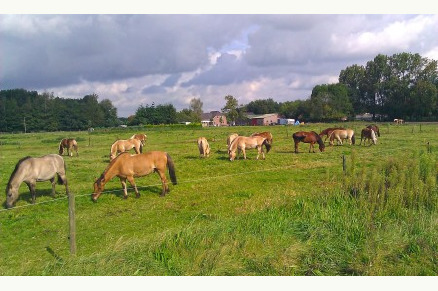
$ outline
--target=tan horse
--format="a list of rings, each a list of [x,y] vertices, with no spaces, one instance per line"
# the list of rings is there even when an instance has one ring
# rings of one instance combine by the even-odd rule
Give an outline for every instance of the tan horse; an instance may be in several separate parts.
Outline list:
[[[12,208],[19,195],[19,189],[22,182],[26,183],[30,191],[32,198],[32,204],[34,204],[36,200],[36,182],[46,181],[50,180],[52,187],[52,196],[55,197],[55,175],[58,179],[58,184],[62,184],[65,185],[67,195],[69,195],[67,184],[66,171],[65,163],[62,157],[56,154],[51,154],[35,158],[27,156],[18,161],[13,172],[10,177],[6,190],[6,208]]]
[[[229,149],[231,144],[236,137],[238,137],[238,134],[236,133],[232,133],[234,134],[230,134],[227,139],[227,149]]]
[[[322,139],[323,136],[325,136],[324,142],[329,138],[331,134],[334,131],[332,130],[341,129],[346,129],[342,127],[334,127],[332,128],[327,128],[323,130],[319,133],[319,135]]]
[[[146,146],[145,145],[147,139],[147,135],[145,134],[134,134],[134,135],[129,138],[132,139],[137,139],[141,141],[142,146]]]
[[[230,161],[233,161],[236,157],[236,151],[240,152],[241,150],[243,153],[244,159],[246,159],[246,149],[253,149],[253,148],[257,149],[257,160],[261,153],[264,160],[265,159],[265,155],[261,146],[265,145],[268,154],[271,147],[271,145],[267,142],[266,138],[259,136],[249,137],[241,136],[237,136],[233,141],[230,146],[228,151],[229,155]]]
[[[206,138],[204,137],[199,137],[197,141],[198,147],[200,154],[201,157],[209,157],[210,151],[210,147],[208,142]]]
[[[76,151],[76,156],[78,156],[78,145],[76,140],[74,139],[69,138],[65,138],[61,140],[59,144],[59,155],[62,155],[64,152],[64,148],[67,148],[67,152],[68,156],[73,156],[73,154],[72,149]]]
[[[138,154],[142,153],[142,150],[143,146],[140,140],[136,139],[129,139],[127,140],[118,140],[111,145],[110,156],[110,160],[112,160],[116,157],[118,153],[122,153],[126,151],[130,151],[133,147],[137,155]]]
[[[173,184],[176,186],[177,182],[174,163],[168,153],[160,151],[152,151],[135,155],[127,153],[122,153],[113,160],[110,163],[100,177],[94,182],[94,191],[92,195],[92,200],[96,202],[104,189],[105,184],[116,176],[119,177],[123,187],[125,200],[127,197],[127,191],[126,180],[134,187],[137,199],[140,196],[139,192],[135,183],[134,177],[142,177],[157,171],[162,183],[162,189],[161,196],[165,196],[166,193],[170,192],[165,174],[166,168],[168,169],[170,178]]]
[[[330,145],[333,146],[335,138],[337,140],[338,144],[343,144],[343,140],[347,139],[350,145],[355,144],[355,139],[354,130],[350,129],[340,130],[342,129],[336,129],[335,131],[334,129],[330,135]]]

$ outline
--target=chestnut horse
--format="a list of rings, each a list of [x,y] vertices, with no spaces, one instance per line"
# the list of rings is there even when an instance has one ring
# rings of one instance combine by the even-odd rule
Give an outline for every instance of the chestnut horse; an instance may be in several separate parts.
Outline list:
[[[141,141],[142,146],[146,146],[145,145],[147,138],[146,134],[135,134],[129,138],[132,139],[137,139]]]
[[[377,138],[375,133],[374,130],[367,127],[367,128],[362,129],[361,133],[361,137],[360,146],[362,142],[363,139],[364,141],[364,145],[365,145],[367,140],[370,141],[372,141],[372,144],[376,145],[377,143]]]
[[[228,151],[229,155],[230,161],[233,161],[236,157],[236,151],[240,152],[241,150],[243,153],[244,159],[246,159],[246,149],[253,149],[253,148],[257,149],[257,160],[262,153],[263,159],[265,159],[265,154],[263,151],[262,146],[265,145],[268,154],[271,147],[271,145],[267,142],[266,138],[259,136],[249,137],[241,136],[237,136],[233,141],[230,146]]]
[[[176,186],[177,182],[174,163],[168,153],[160,151],[152,151],[135,155],[124,152],[111,161],[105,170],[98,179],[94,182],[94,191],[92,195],[92,199],[95,203],[104,189],[105,184],[116,176],[119,177],[123,187],[125,200],[128,196],[127,191],[126,179],[133,186],[137,197],[138,199],[140,196],[139,192],[135,183],[134,177],[140,177],[148,175],[156,171],[160,177],[162,184],[162,189],[161,196],[165,196],[166,193],[170,192],[165,174],[166,168],[168,169],[170,178],[173,184]]]
[[[126,151],[130,151],[133,147],[137,155],[138,154],[142,153],[142,150],[143,146],[141,141],[137,139],[129,139],[127,140],[118,140],[111,145],[110,156],[110,160],[112,160],[116,157],[118,153],[122,153]]]
[[[380,133],[379,128],[377,125],[371,124],[372,125],[368,125],[366,128],[372,129],[377,135],[379,137],[380,137]]]
[[[302,131],[298,132],[295,132],[292,136],[294,141],[295,149],[295,153],[298,153],[298,146],[299,142],[310,143],[309,150],[310,153],[312,149],[315,154],[314,145],[316,143],[318,143],[320,152],[324,152],[325,148],[325,146],[320,135],[313,131],[308,132]]]
[[[76,151],[76,156],[78,156],[78,145],[76,140],[74,139],[69,138],[65,138],[61,140],[59,144],[59,155],[62,155],[64,152],[64,148],[67,148],[67,152],[68,156],[73,156],[73,154],[72,149]]]
[[[340,130],[342,129],[335,129],[330,135],[330,145],[333,145],[335,139],[339,142],[337,143],[343,145],[343,140],[347,139],[348,140],[350,145],[355,144],[355,139],[354,130],[350,129]]]
[[[334,127],[332,128],[327,128],[323,130],[319,133],[320,137],[326,136],[324,140],[324,142],[326,141],[329,136],[330,136],[333,131],[333,130],[340,129],[346,129],[342,127]]]
[[[197,141],[198,147],[200,154],[201,157],[209,157],[210,151],[210,147],[208,142],[206,138],[204,137],[199,137]]]

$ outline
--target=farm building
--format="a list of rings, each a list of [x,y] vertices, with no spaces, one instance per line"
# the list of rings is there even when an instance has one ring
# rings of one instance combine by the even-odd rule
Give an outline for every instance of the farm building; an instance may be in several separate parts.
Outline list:
[[[210,126],[226,126],[228,125],[227,120],[225,114],[222,113],[218,111],[212,111],[208,113],[203,113],[201,118],[201,123],[203,127]]]
[[[251,116],[248,116],[249,119],[250,117],[251,123],[249,124],[254,125],[273,125],[277,124],[278,120],[278,114],[276,113],[270,113],[272,114],[267,114]]]

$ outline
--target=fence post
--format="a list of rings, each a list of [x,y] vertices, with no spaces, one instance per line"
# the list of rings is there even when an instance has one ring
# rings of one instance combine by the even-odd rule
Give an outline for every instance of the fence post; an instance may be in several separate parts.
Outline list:
[[[342,156],[343,170],[344,174],[346,174],[346,160],[345,155]]]
[[[427,145],[427,152],[430,153],[431,153],[431,150],[430,143],[428,140]]]
[[[75,256],[76,252],[76,237],[75,216],[75,198],[74,194],[69,192],[66,184],[67,193],[68,197],[68,205],[69,211],[68,209],[69,215],[69,234],[70,250],[70,254]]]

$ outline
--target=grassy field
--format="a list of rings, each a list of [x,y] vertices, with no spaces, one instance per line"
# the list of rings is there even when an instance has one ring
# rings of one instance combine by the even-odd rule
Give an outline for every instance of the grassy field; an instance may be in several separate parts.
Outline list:
[[[13,209],[6,210],[4,191],[0,198],[0,275],[7,275],[244,275],[438,275],[438,201],[437,180],[438,124],[408,124],[400,126],[381,123],[378,145],[368,146],[350,145],[327,147],[325,152],[308,153],[309,144],[300,144],[300,154],[294,154],[292,133],[299,130],[318,132],[334,124],[314,124],[295,126],[201,128],[164,126],[83,132],[57,132],[0,135],[0,188],[4,190],[17,161],[24,156],[38,156],[56,152],[59,141],[65,137],[76,138],[79,144],[79,157],[65,157],[70,192],[76,196],[76,234],[77,254],[73,257],[69,252],[68,200],[63,186],[56,185],[57,197],[52,199],[50,182],[38,182],[36,205],[31,205],[29,192],[24,182],[20,188],[20,198]],[[142,196],[137,200],[131,188],[128,199],[124,200],[119,179],[115,178],[106,185],[105,192],[95,204],[91,200],[93,184],[108,164],[110,145],[117,139],[125,139],[139,132],[147,133],[148,139],[145,150],[160,150],[168,152],[175,162],[178,185],[170,185],[171,192],[165,197],[160,197],[161,184],[157,174],[135,179]],[[243,135],[266,130],[271,131],[274,137],[273,147],[264,160],[255,160],[256,150],[247,151],[248,159],[229,162],[226,146],[227,135],[234,132]],[[209,158],[200,158],[195,140],[201,135],[208,138],[212,151]],[[359,133],[366,123],[344,123]],[[343,156],[346,162],[343,171]]]

